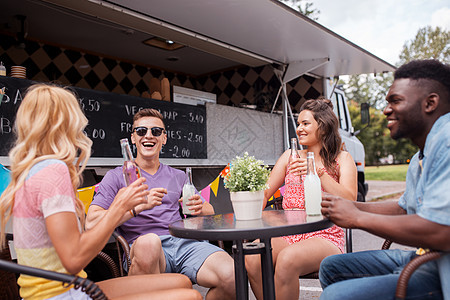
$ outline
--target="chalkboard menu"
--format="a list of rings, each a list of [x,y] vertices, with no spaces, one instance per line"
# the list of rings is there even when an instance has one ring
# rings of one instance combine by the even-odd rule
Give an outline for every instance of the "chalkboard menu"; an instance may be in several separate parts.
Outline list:
[[[119,139],[124,138],[129,138],[131,133],[133,115],[143,108],[154,108],[160,111],[164,118],[168,137],[166,145],[162,148],[160,158],[207,159],[206,128],[206,108],[202,106],[194,106],[137,97],[73,87],[72,90],[76,93],[82,108],[89,122],[85,132],[93,142],[92,157],[121,157],[121,153]],[[29,80],[0,76],[0,89],[5,87],[6,93],[1,100],[0,111],[0,156],[7,156],[14,139],[13,126],[16,112],[22,100],[26,90],[31,84],[38,83]]]

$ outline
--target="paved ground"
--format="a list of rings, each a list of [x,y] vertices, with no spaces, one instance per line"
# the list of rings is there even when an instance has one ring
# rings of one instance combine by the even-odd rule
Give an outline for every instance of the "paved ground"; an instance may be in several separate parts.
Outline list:
[[[368,181],[369,187],[369,191],[365,201],[388,201],[397,199],[405,191],[405,182],[379,181]],[[354,252],[358,251],[380,249],[384,240],[380,238],[361,230],[352,230],[353,244],[353,250]],[[319,299],[322,290],[318,280],[313,280],[305,279],[300,281],[300,299]],[[199,290],[204,297],[206,295],[207,289],[198,286],[194,286],[195,289]],[[390,247],[393,249],[411,249],[400,245],[394,244]],[[249,287],[249,300],[255,300],[255,298]]]
[[[397,198],[405,191],[406,183],[403,181],[367,181],[368,185],[369,185],[369,189],[368,193],[366,197],[366,201],[376,200],[388,197],[388,198],[392,198],[392,196],[397,196]]]

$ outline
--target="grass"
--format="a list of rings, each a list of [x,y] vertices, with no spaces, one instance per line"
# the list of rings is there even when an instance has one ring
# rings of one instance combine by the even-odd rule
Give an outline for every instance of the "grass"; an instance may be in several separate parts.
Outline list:
[[[368,180],[394,181],[405,181],[408,164],[404,164],[400,165],[394,165],[372,166],[367,166],[365,169],[365,179]]]

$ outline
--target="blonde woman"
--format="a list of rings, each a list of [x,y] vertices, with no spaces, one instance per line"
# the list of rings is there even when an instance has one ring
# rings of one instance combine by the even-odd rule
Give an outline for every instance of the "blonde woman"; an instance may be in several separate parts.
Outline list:
[[[290,183],[300,176],[304,177],[306,173],[306,152],[314,152],[315,163],[321,182],[322,190],[342,197],[347,199],[356,200],[357,192],[357,170],[351,155],[345,151],[341,151],[341,140],[338,130],[338,121],[333,111],[331,100],[321,99],[307,101],[302,105],[298,119],[296,132],[301,145],[307,146],[307,150],[300,151],[300,157],[289,164],[290,150],[285,151],[275,164],[268,180],[269,187],[265,192],[264,207],[267,201],[284,182],[285,184],[285,191],[282,205],[284,210],[293,209],[305,210],[303,185],[291,185]],[[344,233],[342,228],[334,226],[330,228],[316,232],[275,238],[271,239],[273,250],[273,258],[275,270],[275,290],[277,299],[299,299],[299,276],[318,271],[321,262],[326,256],[342,253],[344,249]],[[256,255],[246,256],[246,265],[252,289],[258,299],[262,299],[261,275],[260,258]]]
[[[146,203],[148,191],[144,179],[140,179],[128,187],[120,190],[108,212],[97,225],[88,231],[83,232],[84,218],[83,204],[76,196],[76,189],[80,186],[81,175],[89,157],[92,141],[82,132],[88,123],[75,96],[66,89],[54,86],[40,84],[30,87],[17,112],[15,124],[17,140],[9,155],[10,159],[12,180],[0,198],[1,236],[1,244],[5,243],[5,225],[9,218],[13,216],[14,243],[19,264],[86,277],[83,269],[106,244],[113,231],[120,223],[124,215],[136,205]],[[126,277],[99,282],[99,286],[109,298],[123,299],[158,298],[162,299],[187,297],[191,299],[201,299],[200,293],[192,289],[190,281],[184,276],[176,274],[134,277]],[[64,288],[61,283],[40,278],[21,275],[18,280],[21,297],[25,299],[84,299],[88,298],[82,291],[71,288]]]

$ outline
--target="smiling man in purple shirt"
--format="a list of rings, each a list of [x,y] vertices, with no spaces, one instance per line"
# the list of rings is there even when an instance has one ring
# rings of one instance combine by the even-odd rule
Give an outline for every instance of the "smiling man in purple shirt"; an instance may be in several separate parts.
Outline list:
[[[206,299],[235,299],[234,276],[234,263],[232,258],[221,249],[205,241],[183,239],[171,236],[168,229],[169,224],[181,219],[179,212],[179,201],[186,178],[184,172],[160,163],[159,156],[161,148],[167,141],[167,137],[162,115],[155,109],[143,109],[136,114],[133,119],[133,130],[131,136],[132,143],[136,145],[137,153],[136,162],[141,170],[141,176],[145,178],[150,191],[147,203],[136,206],[134,210],[127,213],[123,216],[118,230],[131,245],[131,263],[129,275],[146,274],[155,274],[168,272],[186,274],[192,282],[210,288]],[[125,185],[121,167],[117,167],[106,174],[100,185],[88,212],[86,227],[90,228],[105,215],[115,196]],[[214,214],[214,209],[209,203],[204,201],[197,192],[190,200],[189,207],[193,215],[205,215]]]

